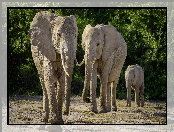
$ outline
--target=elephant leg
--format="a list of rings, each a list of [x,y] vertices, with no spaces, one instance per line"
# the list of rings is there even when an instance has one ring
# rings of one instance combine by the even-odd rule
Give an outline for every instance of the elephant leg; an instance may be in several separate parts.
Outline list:
[[[94,112],[95,113],[97,113],[97,109],[96,96],[97,81],[97,65],[95,62],[92,67],[92,70],[90,84],[90,93],[91,103],[90,110]]]
[[[41,84],[43,92],[43,120],[44,122],[48,122],[49,114],[49,107],[48,94],[46,88],[45,89],[44,78],[43,76],[40,72],[39,77]]]
[[[130,107],[131,107],[131,87],[129,87],[131,86],[127,87],[127,105],[125,106]]]
[[[117,78],[112,84],[111,86],[112,94],[112,111],[117,111],[116,100],[116,88],[118,80]]]
[[[140,106],[139,93],[139,89],[135,88],[135,103],[139,108]]]
[[[145,106],[144,105],[144,88],[145,87],[141,86],[140,91],[141,104],[141,107]]]
[[[83,101],[87,103],[86,99],[87,101],[87,96],[90,85],[89,81],[90,83],[90,79],[89,76],[90,78],[89,74],[91,74],[87,72],[89,72],[87,69],[87,67],[85,67],[85,75],[84,88],[82,94]]]
[[[45,86],[42,86],[43,92],[43,114],[44,112],[43,116],[43,120],[44,122],[48,122],[49,114],[49,105],[48,94],[46,89]],[[43,83],[43,85],[44,85],[44,84]]]
[[[57,93],[58,93],[57,97],[57,101],[58,103],[56,107],[57,107],[57,112],[56,110],[57,114],[57,120],[58,118],[57,122],[54,123],[57,124],[63,124],[64,123],[62,117],[62,110],[64,98],[65,88],[65,74],[64,72],[60,78],[58,78],[58,84],[60,85],[57,85],[57,91],[58,89]]]
[[[107,110],[108,112],[111,111],[111,83],[109,82],[107,86]]]
[[[38,53],[36,54],[33,53],[35,65],[38,70],[38,73],[39,77],[43,92],[43,113],[42,118],[43,122],[48,122],[49,114],[49,106],[48,95],[47,90],[44,83],[44,75],[43,62],[41,57],[43,56],[38,56]]]
[[[100,94],[100,109],[99,113],[106,113],[107,111],[106,100],[107,90],[107,86],[108,82],[106,81],[109,79],[106,78],[108,76],[105,76],[105,78],[102,79],[101,80]]]
[[[48,95],[49,105],[49,110],[50,110],[49,114],[49,118],[48,122],[52,123],[56,121],[57,121],[57,103],[55,89],[54,79],[53,68],[52,63],[49,61],[44,61],[44,81],[46,90]]]
[[[69,77],[66,75],[65,80],[65,109],[64,114],[67,115],[69,114],[70,98],[71,94],[71,87],[72,77]],[[69,75],[71,76],[73,74]]]

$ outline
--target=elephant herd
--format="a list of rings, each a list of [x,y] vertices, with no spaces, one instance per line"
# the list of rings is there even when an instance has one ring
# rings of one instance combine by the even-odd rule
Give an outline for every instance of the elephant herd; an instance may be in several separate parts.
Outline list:
[[[63,101],[65,101],[65,110],[64,114],[67,115],[69,114],[70,99],[72,76],[74,65],[76,58],[77,43],[78,29],[75,16],[73,15],[62,17],[46,11],[41,11],[36,14],[30,26],[28,37],[30,38],[32,55],[36,67],[38,71],[40,81],[42,86],[43,92],[43,121],[48,122],[52,124],[63,124],[64,122],[62,118],[62,111]],[[79,64],[77,63],[79,66],[85,63],[85,76],[84,87],[83,91],[82,96],[84,102],[90,102],[90,106],[90,110],[96,113],[103,113],[111,111],[117,111],[116,100],[116,89],[120,74],[127,55],[127,45],[124,39],[114,26],[108,25],[99,24],[94,27],[88,24],[85,28],[82,35],[82,47],[85,52],[83,61]],[[127,92],[127,106],[131,107],[131,87],[135,92],[135,101],[138,106],[140,106],[139,93],[141,98],[141,106],[145,105],[144,104],[144,74],[143,70],[138,64],[128,66],[125,72],[125,76]],[[97,76],[100,80],[100,88],[99,109],[97,109],[96,93],[97,81]],[[90,91],[90,101],[89,101],[87,97],[88,91]]]

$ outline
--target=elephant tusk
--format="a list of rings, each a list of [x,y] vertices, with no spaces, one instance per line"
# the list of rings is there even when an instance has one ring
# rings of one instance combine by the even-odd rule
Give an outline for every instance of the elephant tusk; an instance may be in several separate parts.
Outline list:
[[[65,66],[63,64],[63,68],[65,72],[65,74],[69,77],[70,77],[67,71],[66,70]]]
[[[66,74],[69,78],[70,76],[68,73],[68,72],[65,71]]]
[[[63,58],[62,61],[62,63],[63,69],[66,75],[69,77],[69,75],[65,67],[65,63]]]

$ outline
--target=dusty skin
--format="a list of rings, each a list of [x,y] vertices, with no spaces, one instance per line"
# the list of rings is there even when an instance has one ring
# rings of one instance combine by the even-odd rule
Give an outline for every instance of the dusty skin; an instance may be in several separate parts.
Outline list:
[[[142,68],[142,67],[137,64],[135,65],[129,65],[125,72],[126,87],[127,91],[127,106],[131,107],[131,88],[135,93],[135,101],[138,107],[141,105],[142,108],[144,105],[144,72]],[[140,101],[140,100],[141,98],[141,104]]]
[[[107,25],[99,24],[94,27],[92,27],[89,23],[85,28],[82,35],[82,47],[85,52],[84,58],[85,62],[85,76],[84,87],[82,95],[84,102],[86,102],[86,98],[88,93],[89,88],[90,90],[90,95],[91,103],[90,110],[95,113],[103,113],[111,111],[117,111],[117,108],[115,100],[116,98],[116,88],[120,75],[120,73],[127,55],[127,47],[126,43],[124,39],[114,26],[110,25]],[[100,79],[100,99],[99,108],[97,109],[96,97],[97,77]]]
[[[89,108],[89,104],[91,103],[84,103],[81,97],[76,96],[71,98],[70,112],[69,116],[63,115],[64,124],[166,124],[166,117],[167,119],[166,110],[166,102],[162,101],[146,101],[145,99],[145,103],[144,107],[136,107],[135,103],[132,99],[132,107],[126,107],[126,100],[116,100],[117,102],[117,112],[111,112],[96,114],[88,110]],[[45,124],[42,120],[42,115],[43,111],[42,104],[42,96],[18,96],[14,97],[10,97],[9,102],[9,124]],[[99,101],[97,97],[97,102]],[[63,107],[64,111],[65,107]]]
[[[46,11],[42,11],[37,13],[33,19],[32,23],[31,23],[28,35],[29,39],[30,37],[32,55],[36,68],[37,68],[40,81],[43,91],[43,120],[50,123],[54,124],[58,124],[63,123],[62,116],[62,110],[63,98],[65,95],[66,107],[65,113],[68,115],[69,113],[70,94],[70,90],[74,65],[74,61],[76,57],[77,39],[77,34],[78,30],[76,21],[75,16],[71,15],[66,17],[57,16],[54,14]]]

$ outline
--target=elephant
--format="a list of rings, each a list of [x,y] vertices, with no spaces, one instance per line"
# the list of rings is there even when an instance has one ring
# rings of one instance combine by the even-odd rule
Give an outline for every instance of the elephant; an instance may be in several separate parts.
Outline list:
[[[45,11],[41,11],[36,14],[33,19],[31,23],[28,35],[30,39],[31,45],[32,56],[36,67],[37,68],[40,81],[43,91],[43,121],[48,122],[52,124],[63,124],[64,122],[62,118],[62,112],[63,102],[65,99],[65,114],[68,115],[69,113],[70,100],[72,76],[74,65],[74,61],[76,57],[77,41],[77,36],[78,30],[75,16],[73,15],[63,17],[61,16],[56,16],[55,14]]]
[[[135,102],[138,107],[140,107],[140,103],[139,96],[140,93],[141,103],[142,108],[144,105],[144,72],[142,68],[142,67],[137,64],[135,65],[129,65],[126,70],[125,73],[126,86],[127,92],[127,105],[125,106],[130,107],[131,107],[131,87],[134,90],[135,94]]]
[[[127,45],[125,41],[121,35],[116,29],[114,26],[110,25],[97,24],[94,28],[89,23],[85,28],[82,35],[82,47],[85,52],[84,58],[83,60],[79,65],[79,66],[85,63],[85,75],[84,88],[82,93],[82,97],[84,102],[90,102],[90,107],[89,110],[95,113],[104,113],[113,110],[113,111],[117,111],[116,100],[116,89],[120,74],[123,65],[127,55]],[[100,88],[99,111],[97,110],[96,97],[97,77],[97,75],[100,80],[101,84]],[[87,97],[88,91],[90,88],[90,98],[91,100],[89,101]],[[111,107],[112,104],[112,109]]]

